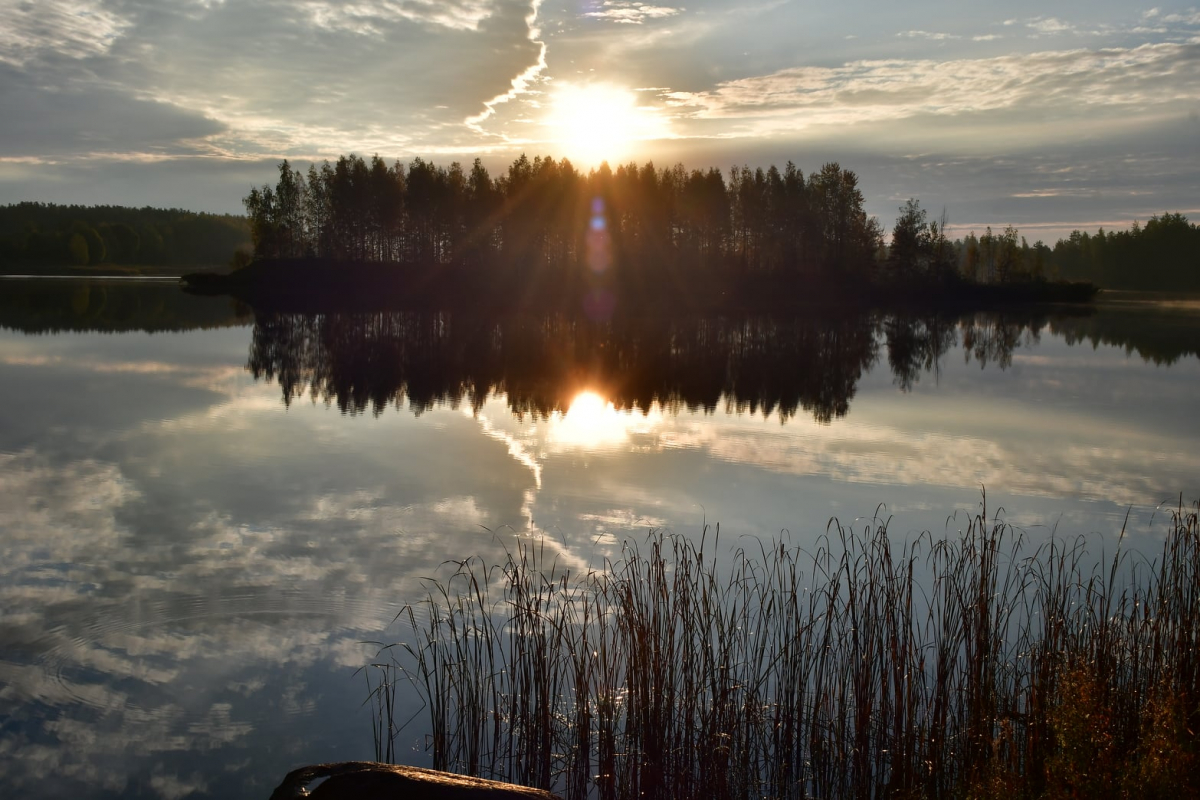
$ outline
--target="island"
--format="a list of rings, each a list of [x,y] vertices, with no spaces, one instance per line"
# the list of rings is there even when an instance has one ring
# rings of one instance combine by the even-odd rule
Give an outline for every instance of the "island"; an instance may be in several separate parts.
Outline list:
[[[951,241],[946,214],[933,220],[915,198],[905,202],[886,242],[882,225],[865,211],[857,174],[830,162],[806,176],[790,161],[783,169],[734,167],[727,178],[719,169],[658,168],[652,163],[579,171],[566,159],[521,156],[497,179],[476,159],[468,171],[456,162],[446,169],[416,158],[408,166],[350,155],[302,173],[283,160],[276,184],[252,189],[245,199],[254,247],[228,274],[190,273],[181,278],[187,291],[231,295],[259,306],[305,310],[370,307],[576,309],[598,319],[625,312],[752,310],[774,312],[812,307],[905,307],[974,308],[1017,303],[1089,301],[1099,289],[1092,281],[1053,279],[1046,244],[1030,244],[1013,228]]]

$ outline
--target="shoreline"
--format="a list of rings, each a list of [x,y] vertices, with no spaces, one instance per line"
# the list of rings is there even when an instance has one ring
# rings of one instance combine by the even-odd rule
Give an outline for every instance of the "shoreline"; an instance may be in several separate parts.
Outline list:
[[[382,309],[402,308],[531,309],[553,310],[579,306],[590,315],[606,319],[619,312],[705,311],[710,312],[782,312],[814,309],[857,310],[917,309],[968,310],[1043,304],[1091,304],[1100,290],[1095,284],[1036,281],[1006,284],[942,283],[877,284],[847,277],[785,276],[733,276],[704,271],[675,280],[649,281],[634,269],[618,275],[595,275],[582,268],[569,269],[550,277],[513,269],[483,273],[482,269],[459,266],[330,262],[319,260],[258,261],[232,273],[194,272],[179,277],[185,292],[204,295],[229,295],[257,307],[279,310]]]
[[[185,274],[215,274],[228,267],[221,265],[137,265],[103,264],[92,267],[83,267],[67,265],[48,266],[25,264],[9,264],[0,266],[0,278],[15,279],[72,279],[105,278],[180,280]]]
[[[53,274],[49,275],[33,274],[6,274],[0,276],[0,280],[28,280],[37,281],[41,280],[56,281],[60,280],[67,281],[89,280],[100,281],[160,282],[178,282],[182,276],[164,275],[115,275],[107,274],[85,275],[65,275]]]

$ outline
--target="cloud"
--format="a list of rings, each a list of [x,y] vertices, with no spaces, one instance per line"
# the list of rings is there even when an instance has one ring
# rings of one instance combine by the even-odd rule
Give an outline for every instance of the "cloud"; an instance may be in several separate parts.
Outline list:
[[[621,24],[642,24],[648,20],[664,19],[679,14],[683,9],[670,7],[650,5],[626,0],[604,0],[602,10],[586,12],[583,16]]]
[[[227,126],[202,114],[169,103],[142,99],[101,86],[47,90],[34,84],[30,76],[7,65],[0,65],[0,106],[11,111],[0,116],[0,157],[48,156],[60,159],[82,155],[143,154],[149,156],[200,154],[210,152],[202,140],[228,131]]]
[[[916,38],[937,41],[942,41],[960,39],[961,37],[954,34],[929,32],[922,30],[911,30],[897,34],[898,37],[907,38]]]
[[[458,30],[477,30],[481,22],[494,12],[492,0],[384,0],[375,2],[337,3],[324,0],[307,0],[298,4],[298,9],[309,17],[313,26],[330,30],[342,30],[366,36],[382,36],[386,28],[394,23],[403,21],[423,23]]]
[[[479,135],[462,121],[485,105],[532,89],[544,68],[545,50],[534,25],[540,0],[382,0],[345,4],[308,0],[299,6],[279,0],[256,3],[202,3],[189,0],[124,0],[94,7],[51,3],[46,19],[9,1],[18,23],[0,33],[0,61],[15,71],[4,77],[8,156],[46,153],[64,159],[125,153],[146,158],[193,153],[226,157],[333,157],[349,151],[400,155],[421,142],[425,153],[462,150]],[[43,145],[31,140],[29,128],[49,135]]]
[[[1075,27],[1056,18],[1036,18],[1026,21],[1026,26],[1041,35],[1055,35],[1075,32]]]
[[[1035,110],[1061,117],[1085,118],[1093,114],[1145,115],[1177,109],[1180,102],[1200,101],[1200,45],[1167,43],[1130,48],[1054,51],[982,59],[858,61],[839,67],[796,67],[767,75],[725,82],[710,91],[669,93],[668,100],[680,113],[698,121],[712,120],[743,121],[743,132],[767,133],[800,130],[816,126],[893,122],[922,115],[958,118],[1005,111],[1011,121],[1027,121]]]
[[[532,87],[546,70],[547,45],[541,38],[541,30],[537,26],[538,12],[543,0],[531,0],[528,15],[524,18],[528,29],[527,40],[537,46],[538,53],[535,61],[510,80],[509,89],[496,95],[484,103],[483,110],[466,118],[463,124],[477,133],[487,135],[488,131],[481,124],[495,115],[497,106],[510,102],[531,91]]]
[[[79,2],[55,0],[0,0],[0,15],[5,20],[0,29],[0,61],[19,66],[46,51],[55,51],[72,58],[79,59],[108,52],[114,41],[130,27],[130,21],[104,7],[108,4],[94,0]]]
[[[1161,15],[1157,15],[1156,18],[1160,22],[1177,25],[1194,26],[1200,25],[1200,11],[1193,8],[1186,12]]]

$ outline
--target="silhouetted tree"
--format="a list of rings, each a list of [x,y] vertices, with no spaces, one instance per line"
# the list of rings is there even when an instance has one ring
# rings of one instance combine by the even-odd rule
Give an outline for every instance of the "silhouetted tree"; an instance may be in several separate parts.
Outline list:
[[[901,213],[893,228],[888,260],[889,266],[895,276],[904,279],[928,272],[933,252],[933,235],[927,220],[927,213],[920,206],[918,201],[910,198],[900,209]]]
[[[826,163],[817,173],[810,175],[808,184],[811,204],[820,235],[821,263],[826,270],[839,276],[863,271],[873,260],[882,238],[882,233],[876,220],[867,216],[863,208],[863,196],[858,187],[857,175],[852,171],[842,169],[837,162]]]

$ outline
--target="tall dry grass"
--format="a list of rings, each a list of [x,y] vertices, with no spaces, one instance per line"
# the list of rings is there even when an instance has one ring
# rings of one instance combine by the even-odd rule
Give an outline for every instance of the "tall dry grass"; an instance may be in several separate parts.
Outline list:
[[[371,680],[378,758],[394,758],[396,697],[415,690],[424,702],[434,767],[553,789],[570,798],[1100,797],[1195,796],[1200,792],[1200,505],[1178,505],[1159,556],[1149,561],[1125,549],[1097,560],[1082,539],[1052,539],[1032,549],[1016,530],[980,511],[957,538],[894,542],[882,521],[856,532],[833,522],[813,552],[780,542],[720,551],[718,531],[706,530],[698,541],[659,532],[623,548],[620,559],[582,575],[565,572],[535,543],[521,543],[502,566],[464,560],[447,580],[430,583],[427,598],[401,612],[408,637],[381,650]]]

